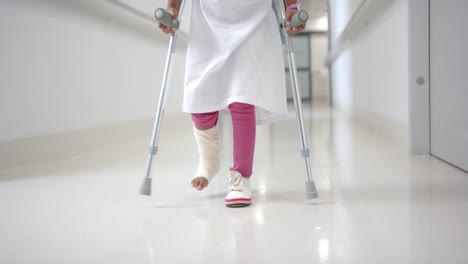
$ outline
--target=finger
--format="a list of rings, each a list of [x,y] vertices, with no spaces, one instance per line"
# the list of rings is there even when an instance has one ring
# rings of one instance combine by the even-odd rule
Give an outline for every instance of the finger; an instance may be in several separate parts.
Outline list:
[[[160,29],[165,32],[170,30],[169,29],[169,28],[164,25],[160,23],[159,26]]]
[[[303,24],[299,27],[295,28],[288,27],[287,29],[287,33],[291,35],[296,35],[302,31],[305,28],[305,24]]]
[[[169,34],[170,34],[174,32],[173,29],[167,27],[161,24],[160,25],[159,27],[164,33]]]
[[[294,14],[298,12],[299,11],[295,10],[291,9],[293,10],[288,10],[286,14],[286,19],[287,25],[289,25],[292,18]]]
[[[290,30],[288,31],[290,32],[286,32],[291,36],[294,36],[298,34],[299,32],[299,31],[292,29]]]
[[[300,33],[300,30],[296,29],[292,29],[290,33],[290,35],[294,36]]]
[[[298,33],[301,31],[296,28],[290,28],[290,26],[287,30],[287,32],[288,34],[293,36],[298,34]]]
[[[159,27],[164,30],[170,30],[170,28],[166,26],[161,23],[159,23]]]
[[[163,28],[165,29],[162,29],[163,32],[167,34],[171,34],[173,32],[169,29]]]

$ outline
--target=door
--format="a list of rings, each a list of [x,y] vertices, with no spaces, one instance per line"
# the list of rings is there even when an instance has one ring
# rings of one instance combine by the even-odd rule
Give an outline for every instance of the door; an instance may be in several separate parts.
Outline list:
[[[326,65],[326,61],[328,53],[328,39],[327,32],[313,32],[310,34],[311,56],[311,69],[312,77],[311,75],[312,97],[316,100],[320,100],[329,99],[329,81],[328,66]]]
[[[468,11],[468,0],[430,0],[430,133],[431,153],[436,156],[468,172],[468,33],[466,15]]]

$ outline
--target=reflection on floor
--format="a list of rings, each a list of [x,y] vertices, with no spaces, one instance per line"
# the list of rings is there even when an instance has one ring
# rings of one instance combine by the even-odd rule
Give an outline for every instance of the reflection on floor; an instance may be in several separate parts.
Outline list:
[[[312,149],[313,172],[321,198],[310,202],[304,200],[304,166],[299,151],[299,139],[293,112],[290,119],[270,126],[259,127],[253,183],[255,193],[253,206],[242,209],[228,209],[223,204],[226,187],[225,177],[231,160],[231,128],[228,120],[221,120],[223,170],[205,192],[194,191],[189,184],[197,162],[197,154],[191,131],[190,119],[168,120],[162,131],[159,154],[156,158],[152,197],[139,196],[137,192],[145,170],[147,145],[150,131],[145,136],[94,148],[75,156],[40,164],[32,164],[0,172],[0,263],[202,263],[392,263],[468,263],[468,174],[430,156],[409,156],[407,151],[376,133],[358,125],[341,114],[320,106],[306,109],[307,130]]]

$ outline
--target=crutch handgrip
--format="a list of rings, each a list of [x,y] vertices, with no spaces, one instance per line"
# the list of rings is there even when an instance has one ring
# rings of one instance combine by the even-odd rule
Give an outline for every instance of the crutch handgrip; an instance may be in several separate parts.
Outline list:
[[[179,26],[179,21],[174,22],[173,20],[173,16],[168,12],[162,8],[158,8],[157,10],[156,8],[154,15],[156,20],[160,22],[163,25],[169,28],[176,28],[176,30]]]
[[[307,21],[309,17],[307,11],[303,10],[301,10],[292,16],[291,20],[290,25],[291,28],[295,28],[300,26]]]

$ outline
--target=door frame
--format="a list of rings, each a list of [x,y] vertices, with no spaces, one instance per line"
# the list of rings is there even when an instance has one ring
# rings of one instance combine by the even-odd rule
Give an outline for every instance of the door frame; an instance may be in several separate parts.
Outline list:
[[[412,154],[430,154],[431,150],[430,139],[430,0],[408,0],[408,23],[409,27],[408,32],[408,37],[409,75],[409,124],[410,146]]]

